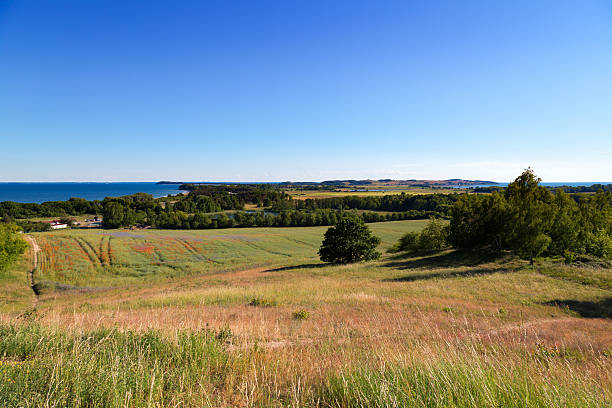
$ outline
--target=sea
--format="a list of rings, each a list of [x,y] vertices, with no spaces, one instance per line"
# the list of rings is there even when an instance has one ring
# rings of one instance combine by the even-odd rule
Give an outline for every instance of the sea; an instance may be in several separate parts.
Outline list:
[[[25,203],[40,203],[48,201],[61,201],[76,197],[92,200],[101,200],[107,197],[116,197],[128,195],[140,192],[151,194],[155,198],[178,194],[182,192],[179,188],[180,184],[159,184],[155,182],[0,182],[0,201],[11,201]],[[612,184],[612,182],[559,182],[549,183],[543,182],[542,185],[554,187],[561,186],[589,186],[593,184]],[[505,186],[509,183],[473,185],[468,187]],[[464,188],[469,186],[454,186]]]
[[[63,201],[75,197],[91,200],[101,200],[107,197],[116,197],[128,195],[140,192],[151,194],[155,198],[163,197],[170,194],[175,195],[182,192],[179,188],[180,184],[158,184],[154,182],[1,182],[0,187],[0,201],[11,201],[23,203],[40,203],[48,201]]]

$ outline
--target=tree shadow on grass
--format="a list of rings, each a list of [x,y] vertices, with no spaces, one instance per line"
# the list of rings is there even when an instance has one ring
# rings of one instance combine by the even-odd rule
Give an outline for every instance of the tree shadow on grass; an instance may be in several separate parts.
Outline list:
[[[582,317],[589,318],[605,318],[612,319],[612,297],[609,297],[596,301],[561,300],[555,300],[543,303],[546,305],[559,307],[571,310],[577,313]]]
[[[417,273],[405,276],[394,278],[383,279],[384,282],[409,282],[421,280],[441,279],[445,279],[459,277],[471,277],[495,274],[496,273],[509,272],[513,272],[513,270],[505,267],[482,267],[480,268],[472,268],[468,270],[460,271],[454,271],[430,273]]]
[[[305,264],[290,266],[279,267],[265,270],[264,272],[276,272],[293,270],[304,269],[315,269],[325,267],[325,266],[329,266],[331,264],[321,263],[312,263],[310,264]]]
[[[508,254],[488,251],[477,251],[455,250],[453,251],[427,255],[414,259],[419,254],[402,254],[391,257],[389,262],[385,263],[383,266],[401,270],[425,268],[430,269],[470,266],[477,266],[486,263],[497,262],[507,260],[510,258]]]
[[[429,270],[470,267],[469,269],[414,273],[403,277],[391,278],[382,280],[388,282],[407,282],[420,280],[441,279],[460,277],[469,277],[487,275],[504,272],[513,272],[514,268],[509,265],[501,265],[501,262],[511,259],[508,253],[502,253],[482,250],[480,251],[454,250],[441,253],[426,255],[421,257],[415,258],[416,254],[403,254],[394,256],[383,266],[393,268],[399,270],[417,270],[424,269]]]

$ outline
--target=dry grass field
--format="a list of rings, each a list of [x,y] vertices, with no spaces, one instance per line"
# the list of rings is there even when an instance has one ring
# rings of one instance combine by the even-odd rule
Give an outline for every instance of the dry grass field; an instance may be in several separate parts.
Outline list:
[[[508,255],[501,257],[449,251],[420,257],[385,254],[380,261],[344,266],[321,265],[316,254],[326,227],[175,231],[71,230],[32,234],[41,247],[41,261],[33,273],[39,295],[35,297],[27,282],[28,256],[2,277],[5,290],[0,301],[0,406],[146,406],[165,407],[236,406],[383,407],[398,406],[441,407],[477,407],[612,406],[612,271],[604,265],[567,266],[553,260],[541,260],[533,266]],[[382,240],[381,249],[389,248],[404,232],[421,229],[425,221],[399,221],[369,225]]]

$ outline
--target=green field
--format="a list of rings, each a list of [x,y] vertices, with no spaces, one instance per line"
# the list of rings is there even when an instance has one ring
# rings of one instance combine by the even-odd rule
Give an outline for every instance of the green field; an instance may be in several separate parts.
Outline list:
[[[599,407],[612,406],[612,271],[605,265],[567,266],[556,260],[541,259],[533,266],[508,254],[502,256],[448,251],[424,256],[386,255],[379,261],[343,266],[322,265],[316,253],[326,227],[264,228],[190,231],[150,230],[69,230],[31,234],[41,246],[40,263],[33,273],[41,294],[35,297],[26,280],[31,261],[26,257],[0,278],[6,289],[0,303],[0,406],[51,406],[216,407],[230,406],[385,407],[406,406],[429,407]],[[404,232],[422,229],[426,221],[397,221],[369,225],[382,240],[381,249],[389,248]]]

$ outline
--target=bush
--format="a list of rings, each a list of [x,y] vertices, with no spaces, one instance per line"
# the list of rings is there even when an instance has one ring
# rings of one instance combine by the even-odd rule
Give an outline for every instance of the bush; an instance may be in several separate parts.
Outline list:
[[[431,219],[430,221],[421,233],[415,232],[409,232],[402,236],[397,244],[391,248],[390,252],[408,251],[419,252],[427,252],[438,251],[449,246],[448,242],[449,228],[444,222],[438,219]]]
[[[19,220],[18,225],[25,233],[34,232],[41,232],[50,231],[51,227],[49,223],[29,221],[20,221]]]
[[[409,232],[400,238],[399,242],[397,243],[388,250],[388,252],[393,253],[404,251],[417,251],[417,244],[421,233],[415,232]]]
[[[323,242],[319,250],[320,259],[325,262],[329,262],[335,264],[344,264],[377,259],[380,257],[380,253],[376,251],[376,247],[380,244],[380,238],[373,235],[370,230],[361,217],[353,216],[345,216],[326,231]]]
[[[565,262],[566,264],[570,264],[574,262],[575,258],[575,253],[567,249],[563,252],[564,263]]]
[[[273,300],[270,300],[259,297],[253,297],[248,304],[249,306],[260,307],[272,307],[277,306],[277,302]]]
[[[305,320],[309,318],[310,317],[310,313],[306,310],[302,309],[303,310],[299,310],[293,313],[293,318],[296,320]]]
[[[594,233],[589,233],[587,240],[587,251],[592,254],[599,257],[604,258],[612,258],[612,237],[604,229],[600,229]]]
[[[449,230],[447,225],[442,221],[438,219],[431,219],[427,226],[422,231],[418,239],[418,249],[425,252],[438,251],[448,246],[448,242]]]
[[[12,224],[0,224],[0,272],[5,270],[24,253],[28,246],[27,242],[20,237],[17,232],[19,230],[17,226]]]

